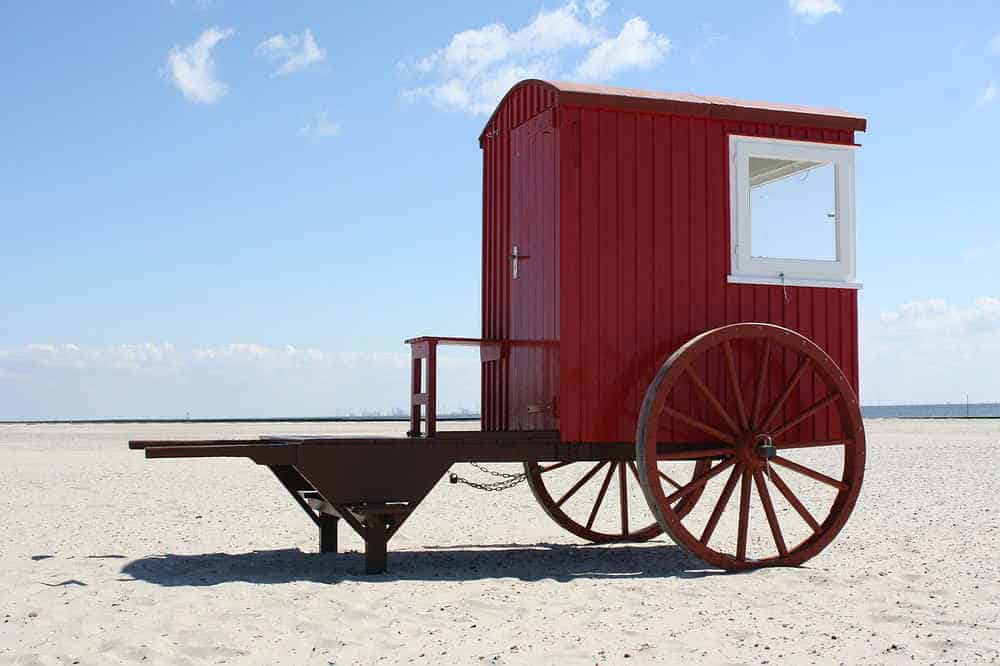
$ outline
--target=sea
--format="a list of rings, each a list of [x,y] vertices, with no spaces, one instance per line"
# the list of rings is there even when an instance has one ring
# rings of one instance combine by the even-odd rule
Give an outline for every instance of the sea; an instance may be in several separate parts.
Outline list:
[[[60,420],[0,420],[0,424],[68,424],[151,423],[249,423],[286,422],[317,423],[330,422],[407,421],[398,415],[366,414],[357,416],[311,417],[234,418],[141,418],[78,419]],[[862,416],[867,419],[890,418],[995,418],[1000,419],[1000,403],[968,403],[880,405],[862,405]],[[438,416],[438,421],[477,421],[480,415],[470,411],[459,414],[443,414]]]
[[[957,403],[908,405],[872,405],[862,406],[862,414],[864,418],[1000,418],[1000,403],[964,403]]]

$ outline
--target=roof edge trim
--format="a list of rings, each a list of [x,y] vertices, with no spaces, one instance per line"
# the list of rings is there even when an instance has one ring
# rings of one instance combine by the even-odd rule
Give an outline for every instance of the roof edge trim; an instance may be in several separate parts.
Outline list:
[[[756,102],[684,93],[672,93],[533,79],[526,79],[517,83],[505,94],[488,120],[479,136],[480,142],[500,111],[514,92],[528,85],[537,85],[550,89],[556,94],[556,106],[574,106],[616,109],[744,121],[807,126],[828,129],[854,131],[867,131],[867,119],[838,109]]]
[[[524,79],[512,86],[499,102],[487,121],[484,126],[479,136],[480,145],[488,129],[491,125],[499,112],[505,105],[512,94],[521,88],[530,85],[540,85],[550,89],[555,93],[557,100],[557,106],[561,91],[559,87],[552,82],[546,80],[530,78],[531,79]]]

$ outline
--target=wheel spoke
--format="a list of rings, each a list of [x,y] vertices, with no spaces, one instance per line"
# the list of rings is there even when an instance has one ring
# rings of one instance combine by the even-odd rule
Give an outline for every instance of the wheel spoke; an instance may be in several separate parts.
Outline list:
[[[682,486],[679,484],[666,474],[658,469],[659,476],[665,480],[670,484],[679,490]]]
[[[554,464],[542,467],[539,467],[539,473],[544,473],[578,462],[576,461],[563,461]]]
[[[742,392],[740,388],[738,375],[731,347],[728,340],[722,343],[723,348],[727,363],[731,388],[735,396],[741,425],[744,429],[749,427],[749,423]]]
[[[840,446],[850,445],[854,443],[855,439],[835,439],[833,440],[824,440],[806,441],[779,443],[774,443],[775,449],[795,449]]]
[[[776,470],[772,469],[770,474],[772,483],[775,485],[789,503],[816,534],[820,531],[820,525],[792,491],[785,483],[778,474]]]
[[[630,470],[631,470],[636,481],[641,487],[642,483],[635,462],[631,460],[627,461]]]
[[[806,410],[791,420],[786,422],[770,433],[772,438],[776,438],[791,428],[797,425],[842,397],[840,393],[835,393],[827,396],[814,404]]]
[[[712,392],[705,384],[699,376],[688,365],[686,372],[691,380],[709,403],[713,407],[729,428],[732,435],[737,435],[741,430]]]
[[[617,464],[610,464],[601,486],[586,524],[586,529],[591,529],[598,514],[599,510],[609,486]]]
[[[841,490],[847,489],[847,484],[839,480],[833,478],[807,467],[780,456],[776,456],[771,458],[770,462],[780,465],[813,479]]]
[[[774,541],[780,556],[785,557],[788,552],[774,508],[763,474],[759,469],[754,472],[754,479]]]
[[[743,470],[743,464],[741,463],[734,467],[708,521],[705,526],[700,539],[701,543],[707,546],[712,535],[721,517],[722,516]]]
[[[759,426],[759,430],[766,430],[768,425],[776,416],[787,399],[798,384],[802,376],[808,368],[810,364],[810,360],[807,356],[803,358],[780,397],[773,405]]]
[[[672,451],[665,453],[658,453],[657,458],[660,461],[675,460],[691,460],[703,458],[710,458],[731,455],[734,451],[732,447],[713,447],[709,448]]]
[[[607,460],[599,462],[592,468],[580,479],[556,502],[556,506],[559,507],[569,499],[573,495],[588,481],[606,464],[609,464]]]
[[[666,498],[668,504],[671,504],[704,486],[707,482],[726,469],[735,464],[736,459],[731,457],[721,462],[711,469],[682,487]]]
[[[748,470],[744,469],[742,473],[738,534],[736,559],[741,560],[746,560],[746,552],[748,529],[750,490],[750,474]]]
[[[755,428],[758,421],[758,416],[761,404],[766,376],[767,367],[770,360],[770,340],[765,338],[763,346],[762,360],[753,399],[751,417],[751,426]]]
[[[626,469],[624,464],[619,464],[618,468],[619,484],[620,488],[619,492],[621,527],[621,534],[624,536],[628,534],[628,502]]]
[[[714,437],[718,440],[730,444],[735,444],[735,438],[716,429],[694,418],[679,412],[668,406],[664,408],[664,412],[670,416],[686,424]]]

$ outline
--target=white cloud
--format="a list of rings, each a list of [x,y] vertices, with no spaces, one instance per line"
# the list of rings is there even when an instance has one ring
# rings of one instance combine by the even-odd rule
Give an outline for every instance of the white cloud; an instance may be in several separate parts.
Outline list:
[[[830,14],[839,13],[843,13],[843,6],[836,0],[788,0],[788,4],[793,13],[807,21],[813,23],[817,22]]]
[[[0,419],[40,418],[179,417],[190,411],[193,417],[249,417],[329,415],[379,410],[385,412],[405,410],[411,358],[408,353],[340,352],[290,346],[270,346],[249,342],[184,350],[166,342],[91,348],[74,344],[34,344],[0,351]],[[439,412],[479,408],[479,356],[460,354],[439,357]]]
[[[997,100],[998,92],[996,84],[991,82],[980,93],[976,102],[976,107],[982,107],[991,104]]]
[[[511,34],[503,24],[491,24],[477,30],[468,30],[455,34],[447,47],[428,56],[415,64],[418,70],[427,72],[440,68],[455,72],[466,77],[475,76],[492,64],[507,57],[513,48]]]
[[[304,135],[309,135],[322,137],[333,136],[340,132],[340,125],[330,120],[328,109],[324,111],[314,114],[304,126],[300,129],[300,133]]]
[[[609,2],[606,0],[588,0],[585,5],[589,15],[593,19],[600,18],[607,10],[609,6]]]
[[[578,8],[574,1],[566,5],[549,12],[541,11],[530,24],[510,35],[512,46],[517,52],[532,53],[552,53],[566,48],[585,46],[592,43],[599,38],[600,33],[598,29],[580,21]]]
[[[974,300],[968,306],[955,306],[940,298],[911,302],[881,313],[877,321],[864,323],[862,347],[862,400],[866,402],[893,403],[925,403],[955,401],[970,393],[973,401],[996,401],[1000,395],[1000,297],[986,296]]]
[[[996,54],[1000,54],[1000,34],[995,35],[990,42],[990,50]]]
[[[619,35],[609,38],[597,22],[606,12],[609,4],[604,0],[589,0],[583,11],[575,0],[552,10],[542,10],[525,26],[513,31],[500,22],[455,33],[447,45],[403,69],[430,82],[403,90],[404,99],[427,98],[437,107],[479,114],[491,113],[501,96],[520,79],[553,77],[576,69],[565,62],[571,58],[585,58],[587,78],[603,79],[628,68],[647,67],[659,61],[669,45],[669,40],[650,31],[647,22],[637,17],[627,22]]]
[[[884,333],[897,337],[913,335],[962,336],[983,331],[1000,334],[1000,298],[990,297],[982,297],[974,300],[972,306],[966,308],[952,307],[943,299],[938,298],[901,304],[896,310],[881,313],[880,318]]]
[[[626,22],[620,33],[616,37],[605,40],[590,50],[583,62],[576,68],[576,74],[585,79],[604,81],[613,77],[624,70],[633,68],[647,69],[660,63],[670,49],[670,39],[651,31],[647,22],[641,18],[635,17]]]
[[[301,70],[315,63],[325,60],[327,52],[319,47],[311,30],[307,29],[300,35],[296,34],[275,34],[257,45],[255,51],[258,55],[273,61],[280,61],[278,68],[272,75],[277,76],[287,75]]]
[[[885,311],[880,314],[880,322],[885,325],[892,325],[903,323],[921,322],[932,318],[937,319],[949,311],[947,303],[944,299],[937,298],[919,301],[902,304],[894,311]]]
[[[228,92],[228,86],[216,78],[213,50],[218,43],[233,36],[236,32],[232,29],[221,29],[213,27],[203,31],[196,41],[186,46],[175,45],[168,53],[166,71],[173,83],[187,99],[198,103],[211,104],[222,98]]]

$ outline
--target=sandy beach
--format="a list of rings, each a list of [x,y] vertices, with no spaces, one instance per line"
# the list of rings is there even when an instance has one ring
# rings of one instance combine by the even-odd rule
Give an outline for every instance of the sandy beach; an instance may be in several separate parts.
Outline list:
[[[406,424],[0,425],[4,538],[0,556],[0,662],[21,664],[204,663],[368,664],[373,663],[997,663],[1000,656],[1000,421],[868,421],[869,455],[864,489],[852,519],[830,548],[803,567],[732,575],[711,571],[662,537],[644,545],[587,546],[559,528],[536,505],[526,485],[501,493],[483,493],[442,481],[391,543],[387,575],[363,576],[360,540],[349,529],[341,529],[341,554],[318,555],[315,528],[265,468],[243,460],[151,461],[125,447],[129,438],[243,437],[271,433],[325,433],[402,434]]]

